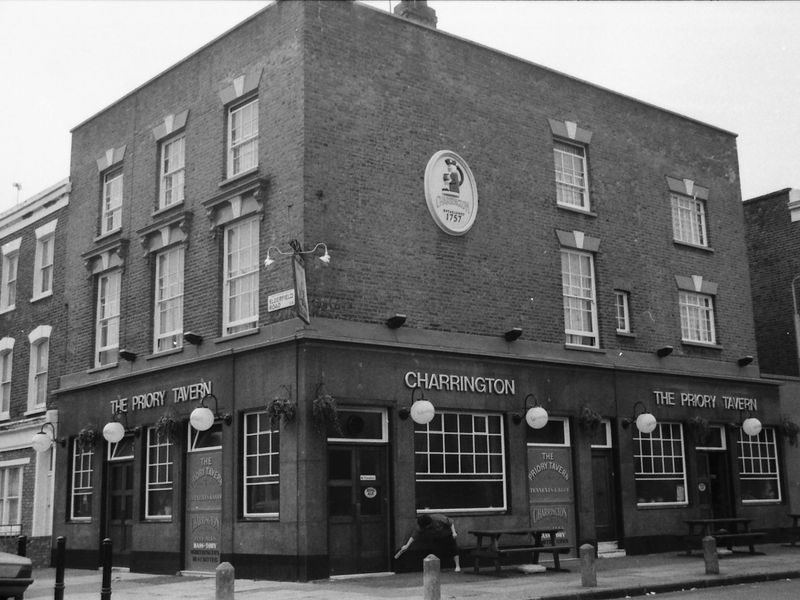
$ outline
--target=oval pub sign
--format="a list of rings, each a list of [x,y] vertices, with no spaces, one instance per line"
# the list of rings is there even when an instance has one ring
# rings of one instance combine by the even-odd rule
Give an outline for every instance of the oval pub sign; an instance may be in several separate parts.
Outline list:
[[[478,196],[473,174],[464,160],[458,155],[450,151],[443,150],[434,154],[427,164],[424,181],[427,206],[436,224],[445,232],[451,235],[464,235],[472,226],[476,217],[478,206]]]

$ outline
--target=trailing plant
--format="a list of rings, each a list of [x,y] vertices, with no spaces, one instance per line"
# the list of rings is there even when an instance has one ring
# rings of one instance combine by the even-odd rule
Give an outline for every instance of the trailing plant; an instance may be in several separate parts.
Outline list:
[[[79,431],[77,436],[78,446],[83,450],[94,447],[95,443],[100,438],[100,433],[97,427],[90,423]]]
[[[693,416],[688,420],[688,424],[693,433],[696,445],[701,445],[707,441],[710,431],[710,425],[708,420],[700,416]]]
[[[583,429],[594,430],[602,423],[602,415],[590,407],[585,405],[581,407],[579,415],[579,424]]]
[[[338,415],[338,408],[335,400],[329,393],[320,393],[319,388],[317,395],[312,402],[312,417],[315,427],[320,434],[324,435],[328,432],[333,432],[340,436],[343,435],[342,427]]]
[[[276,398],[267,404],[267,412],[272,428],[276,427],[281,420],[286,424],[293,422],[296,417],[297,408],[295,403],[288,399]]]
[[[790,420],[788,416],[784,416],[782,420],[781,427],[782,432],[792,446],[798,446],[798,435],[800,432],[800,426],[796,423]]]
[[[161,415],[155,423],[154,427],[157,437],[164,439],[175,440],[179,434],[180,426],[180,422],[170,410]]]

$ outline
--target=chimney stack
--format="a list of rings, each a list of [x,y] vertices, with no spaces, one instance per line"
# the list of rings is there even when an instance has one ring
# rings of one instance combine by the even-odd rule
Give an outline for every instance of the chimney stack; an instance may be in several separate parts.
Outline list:
[[[427,0],[402,0],[395,8],[393,12],[396,15],[429,27],[435,29],[437,24],[437,19],[435,10],[427,6]]]

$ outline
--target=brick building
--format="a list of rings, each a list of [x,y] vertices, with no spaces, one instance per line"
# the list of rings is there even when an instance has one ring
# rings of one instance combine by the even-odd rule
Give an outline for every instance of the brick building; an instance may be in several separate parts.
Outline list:
[[[393,16],[354,2],[280,2],[270,6],[73,129],[67,289],[71,304],[67,369],[58,391],[61,426],[70,443],[61,460],[54,520],[58,534],[68,536],[72,566],[96,566],[100,539],[114,539],[114,563],[145,571],[208,570],[228,559],[242,576],[296,579],[396,568],[390,556],[413,528],[415,515],[434,511],[456,516],[460,529],[557,525],[566,545],[602,540],[636,553],[679,546],[687,517],[745,515],[763,530],[779,528],[788,498],[783,473],[777,384],[759,378],[734,134],[440,32],[425,2],[403,2]],[[765,427],[752,437],[735,424],[756,416]]]
[[[31,439],[41,430],[52,440],[57,432],[57,414],[50,397],[64,371],[67,311],[64,298],[65,213],[69,203],[69,182],[64,180],[0,215],[0,253],[2,257],[0,286],[0,530],[4,550],[16,552],[17,537],[24,534],[28,539],[28,554],[37,566],[49,564],[53,495],[53,467],[56,455],[64,451],[58,444],[47,444],[43,452],[34,452]]]

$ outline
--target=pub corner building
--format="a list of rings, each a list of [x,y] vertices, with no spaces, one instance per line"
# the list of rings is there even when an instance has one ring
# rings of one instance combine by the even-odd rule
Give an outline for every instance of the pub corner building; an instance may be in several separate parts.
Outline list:
[[[631,554],[680,548],[689,517],[751,517],[753,527],[778,536],[792,495],[779,385],[739,358],[755,349],[741,218],[734,135],[438,31],[426,2],[401,2],[393,15],[353,2],[280,2],[268,7],[74,129],[68,294],[72,294],[68,371],[55,392],[63,451],[57,452],[54,536],[66,536],[68,567],[96,568],[102,539],[111,538],[114,564],[145,572],[208,571],[229,560],[241,577],[299,580],[403,568],[391,558],[423,512],[442,512],[454,518],[464,548],[471,529],[558,526],[564,544],[608,542]],[[702,208],[710,215],[696,240],[697,226],[673,230]],[[608,159],[627,155],[633,164]]]

